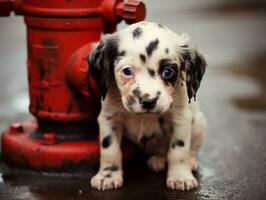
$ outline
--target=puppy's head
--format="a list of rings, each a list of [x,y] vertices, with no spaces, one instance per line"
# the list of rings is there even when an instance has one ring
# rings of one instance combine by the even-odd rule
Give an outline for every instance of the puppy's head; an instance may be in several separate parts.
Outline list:
[[[193,46],[189,44],[189,38],[185,35],[177,35],[166,27],[159,24],[146,22],[141,22],[132,25],[125,29],[114,34],[105,36],[94,51],[89,57],[89,61],[92,75],[101,89],[103,100],[108,93],[108,86],[110,82],[115,80],[120,93],[120,97],[124,108],[130,112],[145,113],[143,112],[158,113],[167,111],[170,107],[177,95],[176,90],[177,84],[186,81],[187,93],[189,101],[196,93],[200,85],[201,80],[206,68],[206,64],[204,58]]]

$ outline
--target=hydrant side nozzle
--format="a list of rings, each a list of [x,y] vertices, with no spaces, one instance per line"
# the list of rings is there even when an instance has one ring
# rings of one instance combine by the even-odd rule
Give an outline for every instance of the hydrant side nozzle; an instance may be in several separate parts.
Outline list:
[[[128,24],[131,24],[140,21],[144,20],[146,11],[145,5],[142,1],[138,0],[128,0],[124,1],[120,0],[106,0],[102,2],[101,11],[102,14],[105,20],[110,23],[116,24],[123,20]]]
[[[88,56],[88,52],[90,52],[92,48],[91,45],[87,44],[82,47],[72,54],[67,63],[66,74],[67,82],[72,89],[78,92],[84,96],[84,97],[92,99],[99,99],[100,97],[100,91],[95,81],[92,77],[89,71],[91,66],[90,67],[87,61]]]
[[[118,3],[116,7],[116,15],[122,19],[128,24],[136,23],[137,22],[142,21],[145,19],[146,9],[145,5],[142,1],[138,0],[129,0],[127,1]]]

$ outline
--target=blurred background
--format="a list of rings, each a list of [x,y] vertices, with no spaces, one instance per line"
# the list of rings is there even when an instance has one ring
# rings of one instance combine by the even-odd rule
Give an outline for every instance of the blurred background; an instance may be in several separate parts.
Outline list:
[[[189,192],[181,192],[168,190],[165,186],[165,173],[155,174],[149,171],[142,165],[131,168],[127,172],[123,189],[106,193],[102,193],[91,189],[88,183],[88,177],[81,178],[66,176],[62,177],[44,176],[17,172],[13,174],[0,160],[0,199],[108,199],[165,199],[265,199],[266,195],[265,187],[266,183],[266,92],[266,4],[264,0],[163,0],[144,0],[147,8],[147,21],[154,21],[165,25],[177,33],[185,32],[189,34],[192,41],[207,58],[208,67],[198,94],[198,98],[208,121],[208,134],[200,154],[200,171],[198,175],[200,182],[200,188]],[[22,16],[13,16],[6,18],[0,17],[0,133],[12,122],[23,121],[31,117],[28,111],[29,101],[27,91],[26,58],[26,40],[25,27]],[[119,29],[124,28],[126,24],[120,24]],[[51,189],[55,191],[51,195]]]

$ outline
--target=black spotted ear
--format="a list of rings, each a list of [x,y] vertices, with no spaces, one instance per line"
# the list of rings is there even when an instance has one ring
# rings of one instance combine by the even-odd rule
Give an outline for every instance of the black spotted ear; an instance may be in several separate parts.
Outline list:
[[[114,62],[117,56],[118,48],[118,38],[114,35],[109,35],[105,37],[104,37],[93,52],[88,56],[88,61],[90,69],[89,71],[96,82],[101,92],[103,99],[104,100],[106,96],[108,88],[108,84],[110,76],[113,72],[113,68]]]
[[[196,101],[196,95],[197,91],[200,86],[201,81],[206,69],[207,64],[204,57],[195,47],[187,45],[183,46],[181,62],[182,68],[186,75],[186,80],[187,92],[189,100],[189,104],[191,101],[191,99],[193,96]]]

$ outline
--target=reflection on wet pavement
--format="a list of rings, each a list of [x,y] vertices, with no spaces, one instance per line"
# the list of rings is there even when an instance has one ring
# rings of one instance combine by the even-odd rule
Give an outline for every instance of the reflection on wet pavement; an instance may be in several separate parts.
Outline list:
[[[199,99],[208,120],[208,134],[200,154],[200,170],[198,176],[200,180],[200,185],[198,189],[187,192],[173,191],[165,188],[165,172],[157,174],[151,172],[145,167],[145,158],[139,158],[137,162],[133,161],[125,167],[125,182],[123,188],[115,191],[100,192],[90,188],[88,181],[93,172],[85,172],[74,174],[43,174],[18,170],[11,170],[0,161],[0,199],[8,200],[19,199],[33,200],[82,199],[210,199],[248,199],[265,199],[266,193],[265,187],[266,183],[266,158],[265,131],[266,125],[265,96],[266,64],[265,15],[265,6],[243,6],[238,0],[233,8],[223,2],[233,2],[220,0],[178,1],[174,0],[158,1],[147,0],[148,21],[156,21],[169,27],[179,33],[188,32],[194,42],[208,57],[209,66],[199,91]],[[27,96],[25,29],[21,18],[17,17],[0,18],[1,29],[0,42],[0,92],[0,131],[6,128],[11,121],[24,121],[30,117],[26,110],[28,105]],[[122,24],[120,28],[126,26]]]
[[[246,58],[241,64],[235,65],[234,65],[230,67],[231,71],[238,75],[243,76],[254,78],[259,85],[260,88],[258,93],[254,95],[251,96],[237,97],[234,98],[234,103],[240,107],[242,108],[249,109],[253,109],[259,110],[266,109],[266,92],[265,94],[266,88],[266,52],[259,52],[259,53],[252,57]]]

